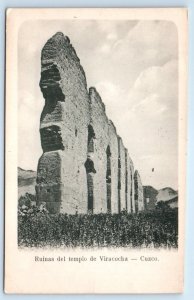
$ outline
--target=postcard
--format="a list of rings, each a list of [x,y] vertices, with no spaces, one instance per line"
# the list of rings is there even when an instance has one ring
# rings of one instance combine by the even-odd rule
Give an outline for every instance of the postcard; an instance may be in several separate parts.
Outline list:
[[[179,293],[183,292],[186,187],[187,79],[187,8],[140,9],[120,8],[84,8],[80,9],[50,8],[9,8],[6,14],[6,114],[5,187],[5,293],[20,294],[112,294],[143,293]]]

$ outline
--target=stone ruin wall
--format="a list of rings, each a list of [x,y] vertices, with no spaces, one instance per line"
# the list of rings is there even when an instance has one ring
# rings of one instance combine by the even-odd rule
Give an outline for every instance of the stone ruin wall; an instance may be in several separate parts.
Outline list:
[[[41,74],[40,87],[45,99],[45,105],[41,117],[40,128],[41,142],[43,153],[39,161],[38,167],[37,184],[37,194],[38,202],[46,200],[48,209],[51,210],[71,213],[77,209],[81,212],[85,212],[87,204],[87,185],[84,165],[87,155],[87,129],[89,122],[89,98],[85,75],[75,51],[71,45],[68,38],[63,36],[63,34],[58,33],[47,42],[42,51],[41,62]]]
[[[122,140],[120,136],[118,136],[118,152],[119,150],[118,156],[119,154],[118,163],[118,172],[119,176],[118,181],[118,185],[119,203],[120,211],[126,209],[125,192],[126,188],[125,184],[126,182],[125,175],[126,171],[125,166],[125,148]]]
[[[119,209],[118,186],[118,138],[116,130],[116,128],[111,120],[110,119],[108,123],[109,135],[109,142],[111,157],[110,155],[111,163],[111,208],[112,213],[118,213]]]
[[[107,210],[107,188],[106,183],[107,161],[107,153],[106,153],[109,141],[109,136],[108,119],[105,112],[105,107],[98,93],[95,88],[89,88],[90,104],[90,124],[94,133],[94,138],[89,141],[89,146],[91,149],[90,155],[94,163],[94,167],[96,171],[93,176],[93,192],[94,212],[97,213],[103,212]]]
[[[36,191],[37,195],[37,203],[46,202],[47,209],[52,213],[56,213],[60,212],[69,214],[90,212],[95,213],[103,213],[107,212],[116,213],[123,210],[130,212],[135,212],[134,171],[133,163],[123,143],[122,139],[118,136],[113,122],[108,119],[105,110],[105,106],[95,88],[90,88],[88,93],[85,74],[75,51],[70,43],[70,40],[61,33],[57,33],[52,38],[48,40],[42,50],[41,61],[41,72],[40,87],[45,101],[45,105],[41,114],[40,127],[41,144],[43,151],[38,163]]]
[[[134,213],[135,211],[135,192],[134,177],[134,165],[132,160],[129,156],[129,161],[130,177],[130,198],[131,208],[131,212]]]
[[[138,171],[136,170],[134,174],[134,185],[135,189],[134,193],[136,194],[134,196],[135,200],[135,212],[142,211],[144,210],[144,203],[143,188],[140,176]]]
[[[134,181],[133,180],[133,175],[131,167],[131,160],[128,153],[128,151],[125,147],[125,198],[126,208],[127,212],[133,212],[133,204],[134,206],[133,199],[134,199],[133,188]]]

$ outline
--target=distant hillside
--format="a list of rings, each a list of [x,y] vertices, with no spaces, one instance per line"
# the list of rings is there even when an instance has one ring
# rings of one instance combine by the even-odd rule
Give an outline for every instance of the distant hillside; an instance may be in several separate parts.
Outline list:
[[[158,189],[157,202],[162,201],[166,202],[167,201],[171,200],[177,197],[178,197],[178,195],[177,191],[176,191],[169,187],[164,188],[159,190]]]
[[[18,197],[22,196],[20,195],[25,195],[25,193],[35,194],[36,175],[36,172],[32,170],[25,170],[19,167],[18,168]]]
[[[166,202],[172,207],[178,207],[178,192],[169,187],[164,188],[159,190],[157,190],[151,186],[145,186],[143,187],[144,193],[144,201],[145,209],[150,210],[154,209],[156,204],[161,201]]]

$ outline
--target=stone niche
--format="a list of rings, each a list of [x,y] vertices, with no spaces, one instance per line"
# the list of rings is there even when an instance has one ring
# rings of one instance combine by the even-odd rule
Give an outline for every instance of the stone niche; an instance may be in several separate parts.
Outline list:
[[[40,89],[45,100],[45,104],[40,119],[40,136],[43,153],[38,162],[36,190],[38,204],[45,202],[46,206],[50,213],[66,213],[70,214],[81,213],[117,213],[125,210],[129,212],[135,212],[134,173],[133,163],[125,147],[121,138],[117,134],[116,128],[111,120],[107,117],[104,104],[99,94],[93,86],[87,90],[87,86],[85,74],[75,51],[70,42],[69,38],[59,32],[49,39],[42,50],[41,57],[41,68]],[[140,192],[138,192],[138,197],[141,197]],[[139,179],[137,181],[140,187]]]

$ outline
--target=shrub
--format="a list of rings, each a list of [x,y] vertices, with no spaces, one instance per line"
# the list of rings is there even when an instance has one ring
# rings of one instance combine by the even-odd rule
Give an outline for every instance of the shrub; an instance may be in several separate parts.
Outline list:
[[[24,194],[26,195],[20,196],[20,197],[18,201],[18,208],[22,207],[24,205],[28,207],[34,206],[36,201],[36,196],[29,193]]]

